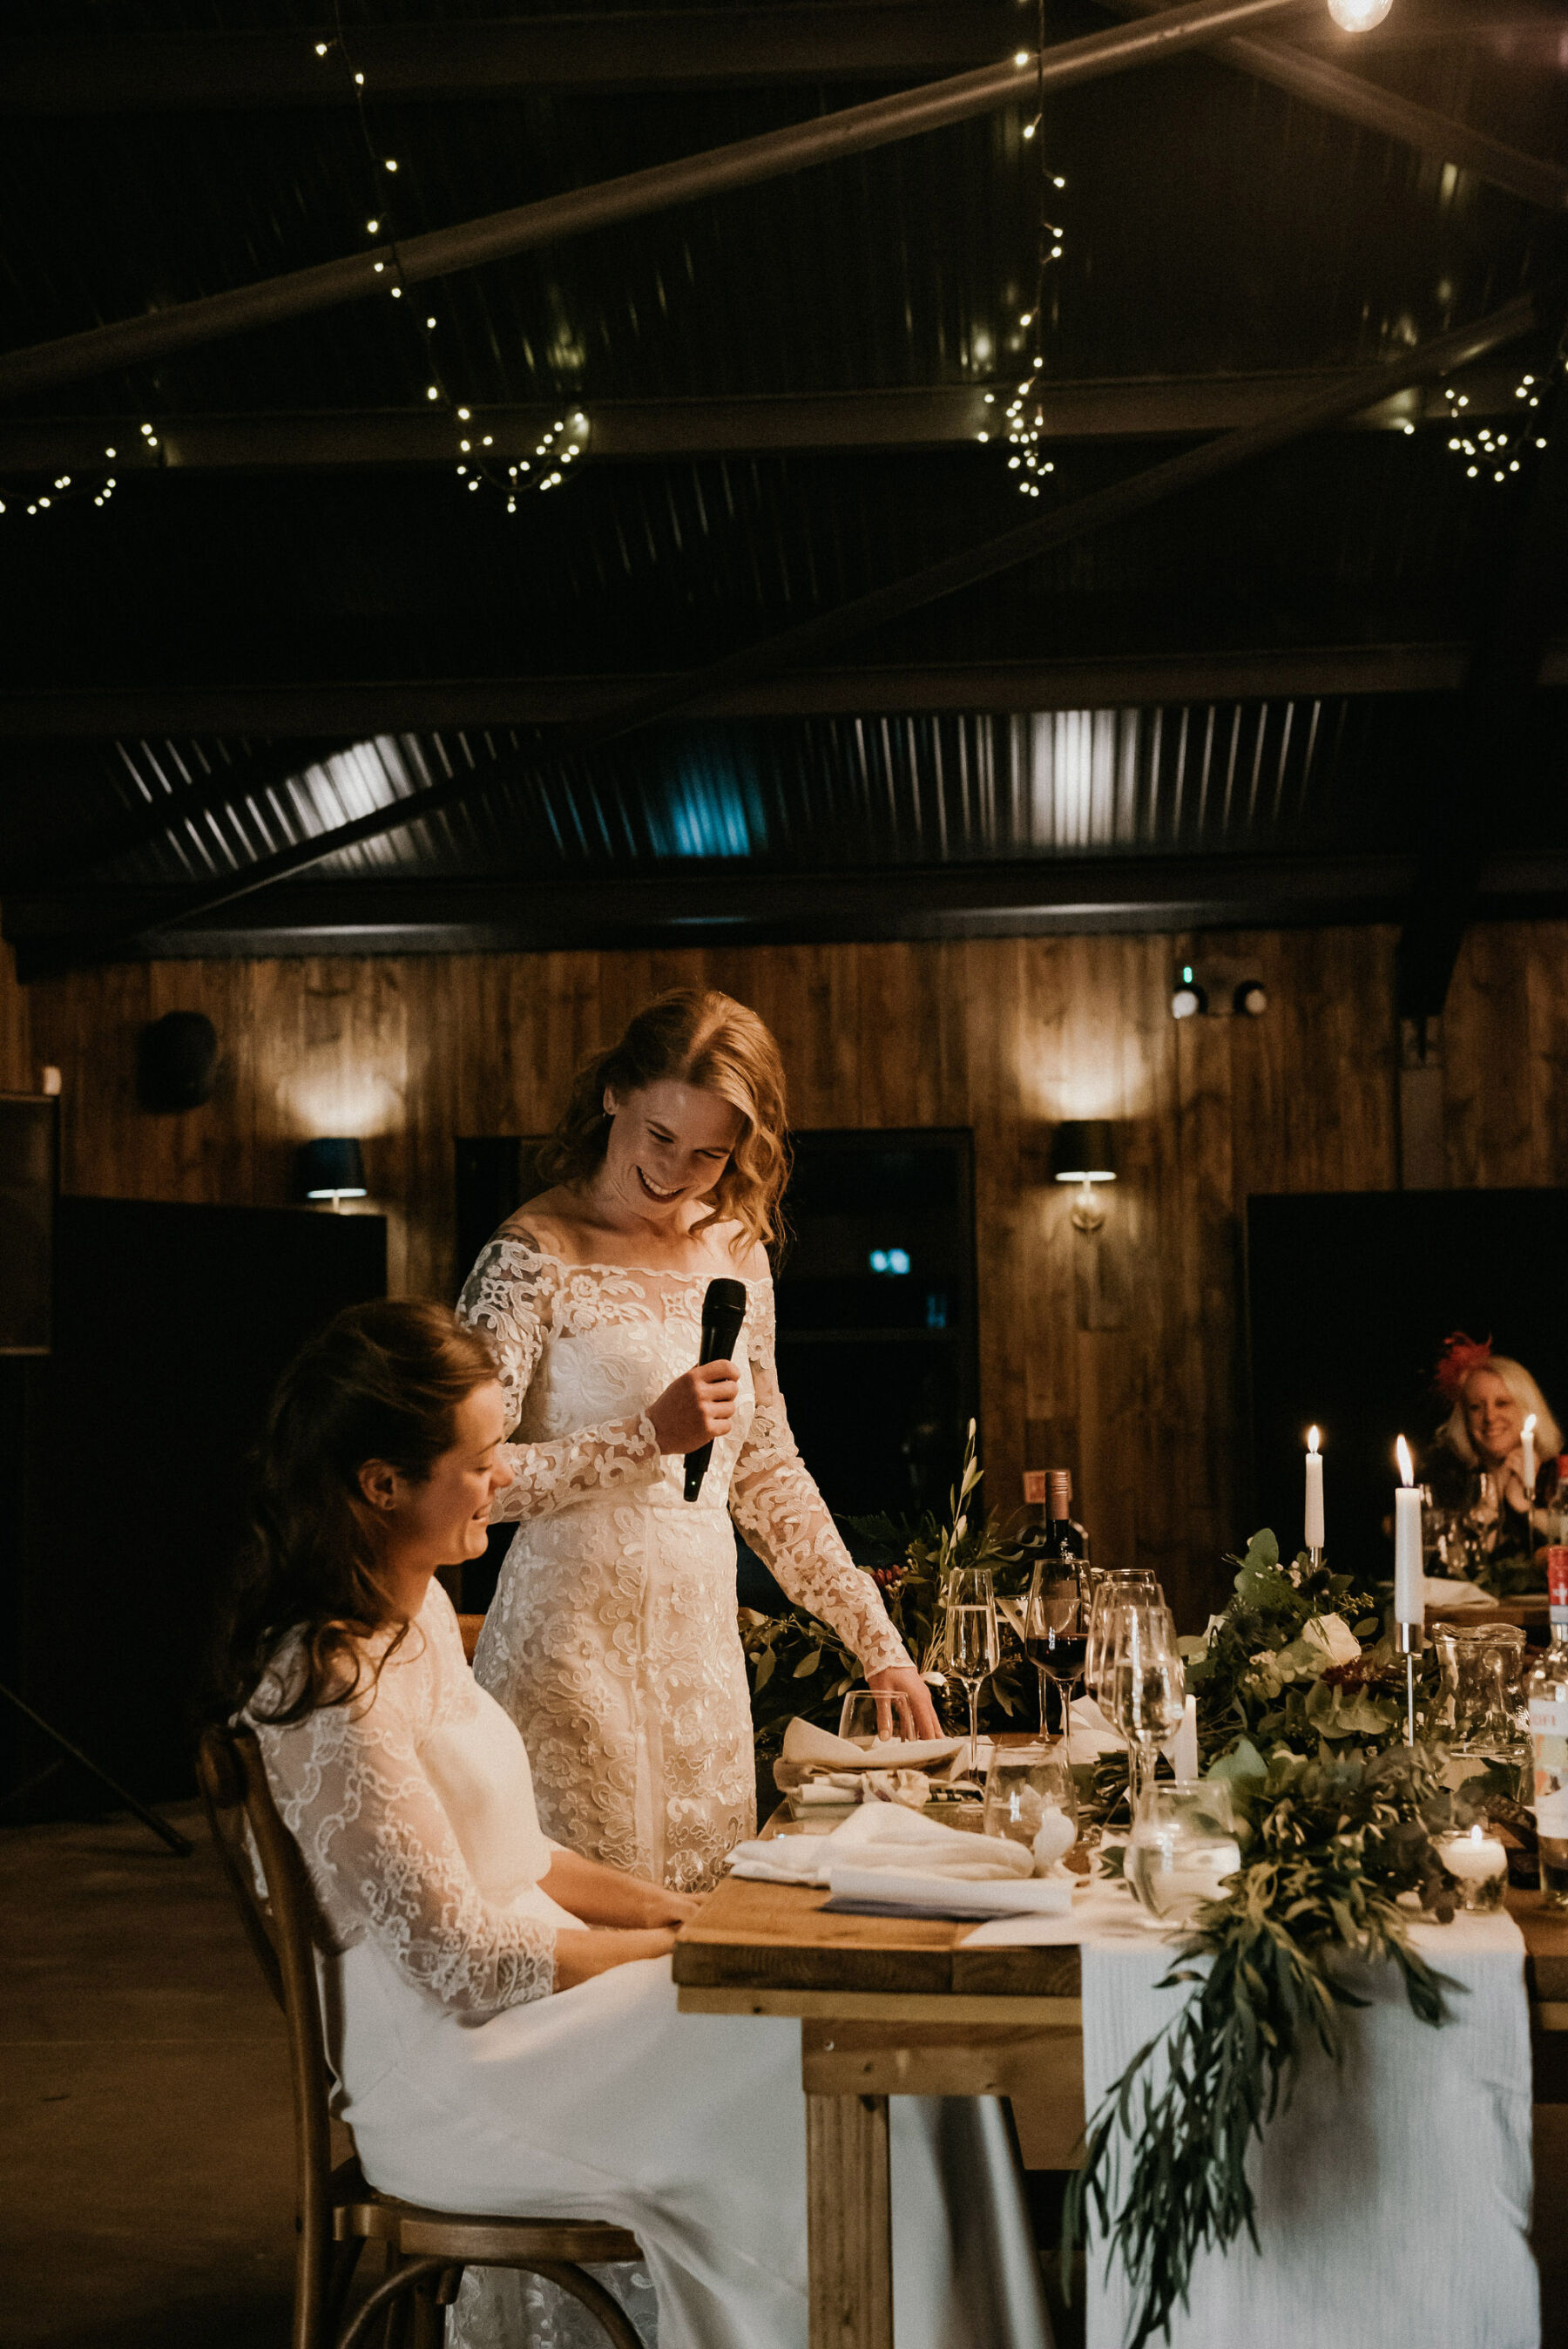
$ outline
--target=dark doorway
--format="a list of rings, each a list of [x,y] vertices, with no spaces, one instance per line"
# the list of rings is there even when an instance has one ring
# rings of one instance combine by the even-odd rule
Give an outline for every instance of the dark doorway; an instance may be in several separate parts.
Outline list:
[[[386,1223],[380,1216],[67,1197],[58,1201],[53,1352],[45,1359],[0,1364],[8,1389],[0,1428],[5,1449],[8,1678],[67,1735],[142,1796],[160,1800],[189,1792],[191,1706],[210,1631],[214,1592],[242,1532],[249,1495],[249,1460],[277,1375],[305,1338],[345,1305],[386,1293]],[[37,1779],[22,1812],[56,1814],[93,1791],[29,1729],[5,1718],[5,1789]]]

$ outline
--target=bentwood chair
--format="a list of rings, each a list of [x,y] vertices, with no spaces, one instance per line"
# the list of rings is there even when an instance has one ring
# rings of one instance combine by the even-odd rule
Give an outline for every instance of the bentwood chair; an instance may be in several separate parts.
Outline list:
[[[466,2265],[508,2267],[546,2277],[591,2311],[614,2349],[643,2349],[638,2335],[616,2302],[582,2263],[635,2261],[643,2256],[634,2235],[614,2226],[588,2221],[526,2219],[428,2209],[382,2193],[366,2183],[356,2158],[332,2167],[327,2062],[314,1958],[315,1904],[300,1855],[273,1801],[257,1741],[252,1730],[210,1727],[198,1749],[198,1778],[209,1821],[251,1945],[287,2023],[294,2095],[299,2237],[290,2349],[363,2349],[381,2323],[386,2343],[402,2342],[410,2314],[418,2349],[437,2349]],[[345,2310],[360,2251],[371,2240],[383,2245],[387,2273],[346,2324]],[[248,1821],[266,1892],[259,1889],[244,1837]]]

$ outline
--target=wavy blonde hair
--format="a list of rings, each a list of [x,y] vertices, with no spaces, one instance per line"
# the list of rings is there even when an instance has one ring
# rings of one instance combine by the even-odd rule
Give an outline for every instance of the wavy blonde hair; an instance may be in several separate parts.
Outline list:
[[[1532,1373],[1514,1358],[1494,1355],[1471,1366],[1455,1398],[1450,1414],[1439,1432],[1439,1438],[1467,1468],[1478,1467],[1479,1460],[1469,1433],[1465,1400],[1469,1381],[1479,1370],[1496,1373],[1521,1409],[1522,1418],[1534,1413],[1537,1422],[1534,1436],[1537,1461],[1543,1461],[1561,1453],[1563,1438],[1559,1424]]]
[[[756,1012],[716,989],[676,988],[660,995],[638,1011],[617,1043],[586,1061],[577,1073],[565,1112],[538,1158],[542,1182],[577,1185],[591,1178],[603,1161],[611,1122],[603,1106],[606,1089],[624,1096],[672,1079],[713,1094],[740,1112],[741,1132],[713,1191],[714,1209],[692,1228],[699,1232],[727,1219],[738,1225],[733,1252],[775,1238],[779,1228],[779,1206],[789,1170],[784,1074],[776,1041]]]

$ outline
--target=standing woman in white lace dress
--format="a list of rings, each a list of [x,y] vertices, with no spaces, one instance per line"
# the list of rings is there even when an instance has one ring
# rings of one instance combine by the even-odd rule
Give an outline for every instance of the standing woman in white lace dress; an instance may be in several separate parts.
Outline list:
[[[541,1166],[554,1185],[520,1209],[484,1248],[463,1291],[459,1315],[485,1332],[497,1353],[511,1420],[511,1483],[494,1515],[520,1521],[476,1654],[475,1673],[522,1730],[545,1831],[581,1852],[687,1891],[704,1887],[754,1823],[755,1785],[748,1687],[738,1634],[731,1516],[791,1599],[830,1624],[857,1655],[871,1684],[909,1696],[919,1734],[939,1733],[928,1696],[869,1576],[854,1567],[793,1441],[775,1371],[773,1290],[766,1254],[788,1170],[783,1076],[774,1039],[755,1013],[720,993],[677,989],[644,1007],[617,1044],[585,1065]],[[715,1276],[742,1278],[748,1301],[734,1361],[696,1367],[704,1290]],[[683,1499],[684,1455],[712,1438],[714,1454],[697,1503]]]

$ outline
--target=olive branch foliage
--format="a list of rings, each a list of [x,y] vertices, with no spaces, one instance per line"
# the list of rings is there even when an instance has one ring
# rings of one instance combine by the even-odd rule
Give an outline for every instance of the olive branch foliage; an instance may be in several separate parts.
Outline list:
[[[1210,1775],[1229,1780],[1240,1821],[1243,1863],[1222,1899],[1203,1904],[1159,1987],[1191,1986],[1191,1995],[1169,2025],[1139,2051],[1090,2119],[1064,2213],[1064,2253],[1092,2228],[1099,2244],[1123,2261],[1135,2310],[1128,2349],[1169,2333],[1200,2253],[1259,2237],[1247,2155],[1291,2096],[1305,2056],[1314,2047],[1335,2062],[1343,2054],[1346,2013],[1367,2002],[1356,1986],[1357,1968],[1394,1963],[1413,2013],[1434,2027],[1445,2021],[1454,1983],[1429,1966],[1409,1940],[1410,1898],[1442,1922],[1453,1917],[1456,1889],[1437,1860],[1431,1832],[1476,1816],[1475,1806],[1440,1785],[1432,1755],[1401,1742],[1401,1688],[1371,1595],[1302,1558],[1282,1568],[1273,1534],[1257,1534],[1237,1567],[1233,1599],[1202,1640],[1184,1643]]]

